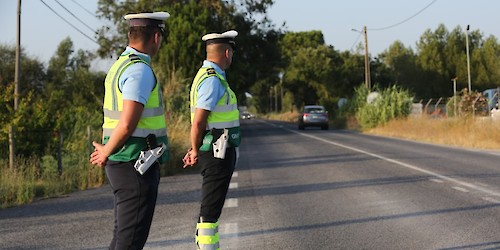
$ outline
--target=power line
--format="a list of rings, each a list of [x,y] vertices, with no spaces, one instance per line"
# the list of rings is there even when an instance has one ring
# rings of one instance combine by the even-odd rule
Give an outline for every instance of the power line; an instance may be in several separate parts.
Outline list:
[[[90,11],[77,2],[78,1],[72,0],[72,2],[73,2],[79,6],[86,11],[86,12],[95,17],[95,14]]]
[[[361,32],[358,32],[359,34],[355,41],[352,45],[350,49],[350,51],[352,51],[354,46],[356,45],[360,38],[362,34]]]
[[[85,23],[69,10],[64,6],[57,0],[54,1],[57,3],[69,13],[76,19],[81,23],[91,30],[93,32],[96,34],[97,34],[97,31],[96,31]]]
[[[392,28],[399,25],[404,23],[408,21],[418,15],[429,7],[436,2],[437,2],[437,0],[433,0],[426,6],[415,14],[404,20],[395,24],[386,27],[378,28],[371,28],[367,30],[374,31],[378,31],[387,29]]]
[[[68,21],[65,19],[60,15],[53,9],[42,0],[40,0],[41,2],[55,14],[72,27],[80,33],[86,37],[90,40],[94,42],[99,45],[99,43],[95,40],[84,33],[83,32]]]

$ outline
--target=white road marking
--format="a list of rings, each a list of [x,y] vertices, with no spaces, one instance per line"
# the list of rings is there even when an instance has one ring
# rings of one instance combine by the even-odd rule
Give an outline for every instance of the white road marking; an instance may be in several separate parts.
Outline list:
[[[235,171],[235,173],[234,171],[232,177],[238,177],[238,172]]]
[[[437,183],[444,183],[444,181],[440,179],[433,178],[429,180]]]
[[[220,232],[221,236],[224,235],[229,235],[227,234],[236,235],[238,234],[238,224],[236,223],[223,223],[220,228]]]
[[[238,207],[238,199],[236,198],[228,198],[230,199],[226,199],[224,206],[225,207],[230,208],[234,207]]]
[[[229,189],[234,189],[238,188],[238,183],[237,182],[235,183],[231,182],[229,185]]]
[[[500,203],[500,200],[490,197],[482,197],[482,199],[493,203]]]
[[[338,143],[330,141],[326,139],[309,134],[307,134],[289,129],[283,127],[283,129],[296,134],[323,142],[329,144],[333,145],[354,151],[364,154],[389,162],[399,165],[403,167],[429,175],[433,176],[440,179],[454,183],[458,185],[463,186],[469,189],[482,192],[487,194],[491,196],[500,197],[500,193],[489,189],[483,188],[473,184],[439,174],[435,172],[428,170],[406,163],[380,155],[363,150]],[[271,123],[267,123],[275,127],[277,126]]]
[[[459,191],[464,192],[468,192],[470,191],[466,189],[461,187],[453,186],[452,188]]]

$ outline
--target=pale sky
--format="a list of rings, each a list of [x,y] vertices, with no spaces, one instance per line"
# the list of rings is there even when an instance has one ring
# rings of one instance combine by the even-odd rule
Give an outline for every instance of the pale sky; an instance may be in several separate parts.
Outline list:
[[[363,43],[363,36],[351,29],[362,30],[365,25],[368,30],[368,50],[373,58],[388,48],[391,44],[397,40],[401,41],[406,47],[416,48],[416,44],[422,34],[428,29],[435,30],[442,22],[450,31],[459,25],[465,31],[466,26],[470,25],[470,30],[480,30],[485,38],[492,35],[500,39],[500,1],[496,0],[418,0],[350,0],[346,1],[334,0],[275,0],[274,6],[269,10],[268,15],[275,24],[279,25],[286,20],[287,31],[298,31],[321,30],[325,38],[325,42],[340,51],[355,50],[358,43]],[[44,2],[73,25],[88,36],[94,39],[92,30],[96,30],[104,24],[102,20],[98,19],[86,11],[95,12],[97,5],[97,0],[42,0],[22,0],[21,43],[30,57],[35,57],[46,63],[54,54],[57,47],[62,40],[69,36],[73,42],[75,49],[96,50],[98,45],[69,25],[42,3]],[[0,0],[0,22],[2,26],[1,44],[15,45],[16,41],[17,0]],[[106,71],[110,63],[102,60],[96,62],[94,67]],[[57,3],[59,2],[79,19],[83,21],[84,25]]]

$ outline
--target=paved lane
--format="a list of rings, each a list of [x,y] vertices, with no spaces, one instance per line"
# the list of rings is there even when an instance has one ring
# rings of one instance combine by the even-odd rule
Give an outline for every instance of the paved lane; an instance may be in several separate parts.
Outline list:
[[[243,143],[240,149],[241,155],[221,219],[221,249],[495,249],[500,248],[500,171],[498,152],[467,150],[366,135],[338,130],[323,131],[318,129],[296,130],[296,126],[285,123],[260,120],[245,120],[242,127]],[[112,223],[112,196],[108,185],[101,188],[74,193],[65,197],[43,200],[22,207],[0,210],[0,249],[105,249],[111,237]],[[162,178],[156,213],[146,249],[194,249],[192,243],[198,207],[199,188],[201,177],[196,173],[186,173],[180,175]]]

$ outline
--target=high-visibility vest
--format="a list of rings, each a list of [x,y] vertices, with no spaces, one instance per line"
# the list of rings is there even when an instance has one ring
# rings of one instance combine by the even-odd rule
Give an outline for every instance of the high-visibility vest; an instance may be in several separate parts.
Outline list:
[[[201,67],[199,70],[193,81],[191,88],[190,97],[191,123],[193,122],[198,96],[198,90],[201,83],[208,77],[217,77],[225,88],[225,93],[218,101],[214,110],[212,110],[207,118],[207,126],[206,130],[219,129],[229,129],[229,146],[238,147],[241,141],[240,130],[239,112],[235,93],[233,92],[224,76],[216,72],[213,67]],[[203,140],[203,144],[200,150],[205,151],[210,150],[212,137],[209,131]]]
[[[210,112],[207,121],[207,131],[214,128],[217,129],[240,127],[239,117],[239,113],[236,96],[229,86],[227,81],[224,76],[216,72],[214,68],[210,67],[201,67],[199,70],[193,81],[190,94],[191,118],[191,124],[194,119],[194,114],[198,97],[198,88],[202,81],[209,77],[215,77],[219,78],[226,91],[222,97],[218,101],[215,109]]]
[[[162,93],[158,83],[155,81],[155,85],[145,105],[140,119],[135,130],[125,143],[122,148],[108,157],[109,160],[122,162],[136,160],[139,156],[141,150],[147,148],[145,137],[151,134],[155,134],[158,144],[164,143],[168,145],[167,131],[164,113]],[[117,125],[123,110],[123,96],[119,86],[119,78],[127,67],[135,63],[144,63],[149,66],[148,62],[144,61],[138,56],[134,54],[125,54],[120,56],[118,60],[113,65],[106,76],[105,83],[105,93],[103,109],[104,114],[103,131],[103,142],[106,143],[109,139]],[[165,162],[168,158],[168,151],[161,156],[160,162]]]

